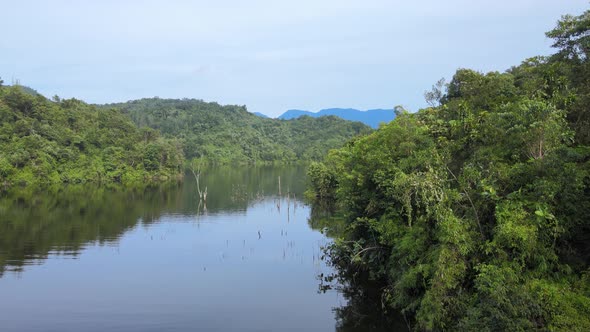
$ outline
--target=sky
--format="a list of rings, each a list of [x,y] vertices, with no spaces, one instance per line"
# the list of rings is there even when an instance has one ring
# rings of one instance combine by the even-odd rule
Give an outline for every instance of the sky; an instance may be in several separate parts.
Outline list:
[[[423,96],[439,78],[451,79],[456,68],[469,68],[481,71],[503,71],[529,57],[552,54],[551,41],[544,36],[563,14],[578,15],[590,8],[588,0],[409,0],[306,0],[192,1],[88,0],[18,1],[0,0],[0,23],[4,32],[0,40],[0,77],[8,84],[16,80],[47,96],[74,97],[90,103],[110,103],[157,96],[161,98],[194,98],[226,104],[246,105],[249,111],[276,117],[289,109],[317,110],[334,107],[366,109],[390,108],[400,104],[412,112],[426,105]]]

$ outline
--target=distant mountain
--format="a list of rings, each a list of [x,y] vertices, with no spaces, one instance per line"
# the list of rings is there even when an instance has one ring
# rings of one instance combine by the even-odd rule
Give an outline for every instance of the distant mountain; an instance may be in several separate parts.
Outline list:
[[[287,120],[294,119],[299,117],[305,115],[313,117],[318,117],[317,113],[309,112],[309,111],[294,109],[292,109],[287,111],[278,117],[278,119]]]
[[[259,112],[252,112],[253,114],[263,118],[269,118],[268,116]]]
[[[280,119],[286,120],[293,119],[303,116],[318,117],[332,115],[339,117],[346,120],[362,122],[374,128],[378,127],[379,123],[392,121],[395,117],[395,112],[391,109],[373,109],[365,111],[349,108],[331,108],[329,109],[323,109],[316,113],[303,110],[299,110],[295,109],[289,110],[278,117]]]

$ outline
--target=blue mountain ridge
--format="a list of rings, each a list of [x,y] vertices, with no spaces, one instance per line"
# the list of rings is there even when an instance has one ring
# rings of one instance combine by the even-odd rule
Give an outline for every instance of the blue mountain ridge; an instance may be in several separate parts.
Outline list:
[[[328,109],[323,109],[318,112],[311,112],[303,110],[292,109],[287,111],[278,117],[278,119],[288,120],[297,118],[304,115],[314,117],[318,117],[332,115],[337,116],[343,119],[353,121],[359,121],[365,123],[373,128],[377,128],[381,122],[391,122],[395,117],[394,109],[372,109],[365,111],[349,108],[330,108]]]

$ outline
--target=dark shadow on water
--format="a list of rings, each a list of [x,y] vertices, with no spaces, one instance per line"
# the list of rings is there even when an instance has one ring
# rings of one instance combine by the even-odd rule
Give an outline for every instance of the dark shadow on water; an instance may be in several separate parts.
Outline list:
[[[346,304],[340,307],[334,308],[334,312],[336,320],[336,331],[343,332],[380,331],[408,331],[410,330],[403,315],[396,312],[384,314],[381,301],[381,290],[377,283],[361,278],[355,280],[345,277],[337,272],[333,274],[325,276],[321,276],[319,288],[321,292],[336,290],[346,299]]]
[[[337,321],[335,330],[341,332],[384,331],[411,331],[410,327],[404,316],[398,312],[384,312],[381,297],[382,291],[381,286],[386,282],[372,280],[364,273],[348,266],[343,266],[341,262],[337,262],[333,245],[324,246],[322,259],[333,267],[334,272],[328,275],[320,275],[318,279],[320,280],[319,292],[338,291],[346,301],[344,305],[333,309]],[[332,238],[342,237],[348,227],[345,216],[339,213],[335,206],[325,201],[315,201],[311,206],[311,211],[308,223],[314,229],[318,230]]]
[[[7,271],[22,272],[25,265],[39,264],[51,254],[75,256],[89,243],[97,243],[103,245],[114,245],[124,232],[136,226],[138,222],[149,224],[157,220],[168,204],[173,201],[178,192],[178,185],[173,184],[166,187],[157,187],[137,189],[108,188],[92,186],[73,186],[59,189],[51,193],[41,193],[17,192],[0,199],[0,276]]]

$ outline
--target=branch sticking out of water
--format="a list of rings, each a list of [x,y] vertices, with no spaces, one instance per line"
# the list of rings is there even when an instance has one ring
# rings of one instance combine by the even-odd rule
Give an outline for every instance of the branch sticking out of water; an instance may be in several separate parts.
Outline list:
[[[200,173],[201,175],[200,165],[197,171],[195,171],[194,165],[191,165],[191,170],[195,178],[197,183],[197,188],[200,202],[201,201],[206,201],[207,197],[207,187],[205,187],[205,191],[203,193],[200,189]]]

